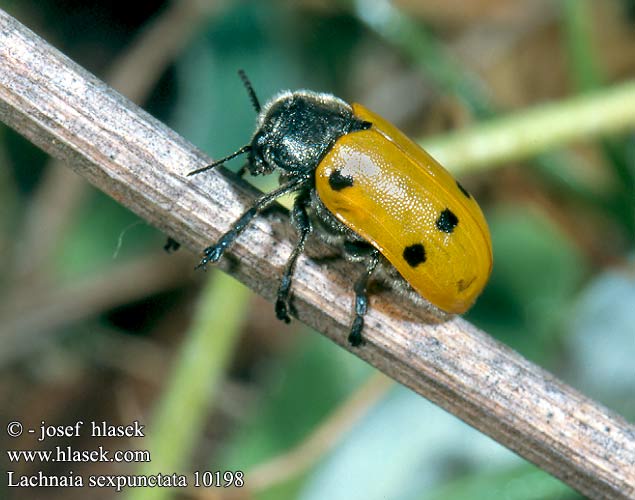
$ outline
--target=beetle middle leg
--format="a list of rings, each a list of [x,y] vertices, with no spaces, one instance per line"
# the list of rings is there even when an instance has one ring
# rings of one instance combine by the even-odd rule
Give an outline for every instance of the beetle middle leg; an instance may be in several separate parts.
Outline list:
[[[249,168],[249,163],[244,163],[239,169],[236,173],[237,176],[241,178],[243,178],[246,173],[248,172]]]
[[[363,341],[362,334],[364,323],[364,317],[367,311],[368,305],[368,296],[367,289],[370,278],[377,266],[379,261],[379,251],[371,247],[369,248],[364,248],[362,252],[367,253],[366,268],[363,274],[359,277],[354,286],[355,296],[355,317],[352,324],[348,338],[349,343],[355,347],[360,345]],[[354,254],[357,258],[362,253],[360,248],[351,251],[351,247],[347,247],[347,251]]]
[[[309,191],[305,190],[296,197],[292,213],[292,220],[299,234],[299,239],[288,259],[283,274],[277,294],[277,299],[275,305],[275,310],[277,318],[288,323],[290,320],[289,313],[291,309],[290,300],[290,291],[293,275],[298,257],[303,252],[306,240],[312,230],[312,225],[306,209],[310,199]]]
[[[204,255],[197,267],[198,268],[204,267],[210,263],[216,263],[222,256],[224,252],[245,229],[250,221],[263,210],[272,204],[279,197],[297,190],[306,182],[306,178],[298,177],[259,198],[254,205],[241,216],[233,225],[230,230],[221,237],[216,244],[208,247],[203,251]]]

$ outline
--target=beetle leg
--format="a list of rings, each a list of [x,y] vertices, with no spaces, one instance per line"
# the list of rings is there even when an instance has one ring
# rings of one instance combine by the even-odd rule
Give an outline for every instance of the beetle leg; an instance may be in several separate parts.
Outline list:
[[[259,198],[252,207],[243,214],[224,235],[220,238],[216,244],[206,248],[203,252],[204,256],[196,268],[205,268],[207,264],[217,262],[222,256],[224,252],[244,230],[250,221],[259,213],[268,207],[278,198],[299,189],[307,179],[298,177],[279,187],[275,190]]]
[[[278,289],[275,310],[277,318],[288,323],[290,320],[289,313],[291,308],[290,301],[290,290],[292,282],[292,278],[298,257],[303,252],[306,240],[312,230],[312,225],[307,212],[306,207],[310,200],[309,191],[305,190],[296,197],[292,213],[292,220],[299,234],[299,239],[294,248],[287,261],[281,281]]]
[[[244,176],[248,171],[249,167],[249,163],[247,162],[243,164],[236,173],[237,176],[241,178],[245,177]]]
[[[180,243],[175,240],[171,237],[167,237],[167,240],[163,248],[165,252],[170,253],[173,251],[177,251],[180,247]]]
[[[359,277],[354,286],[355,296],[355,316],[348,338],[349,343],[354,347],[359,346],[362,342],[362,331],[364,324],[364,315],[366,314],[368,305],[367,286],[371,276],[379,261],[379,250],[373,249],[367,262],[365,272]]]

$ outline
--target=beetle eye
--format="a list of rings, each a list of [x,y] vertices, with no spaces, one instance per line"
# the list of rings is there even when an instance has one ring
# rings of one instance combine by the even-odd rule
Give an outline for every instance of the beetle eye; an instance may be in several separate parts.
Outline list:
[[[262,134],[257,134],[251,142],[252,148],[249,154],[249,158],[255,160],[262,158],[264,150],[266,143]]]
[[[275,169],[275,165],[273,165],[269,157],[270,156],[269,152],[270,146],[267,142],[266,136],[262,133],[258,133],[254,138],[251,145],[251,149],[249,153],[249,163],[251,167],[251,171],[252,175],[269,174]]]

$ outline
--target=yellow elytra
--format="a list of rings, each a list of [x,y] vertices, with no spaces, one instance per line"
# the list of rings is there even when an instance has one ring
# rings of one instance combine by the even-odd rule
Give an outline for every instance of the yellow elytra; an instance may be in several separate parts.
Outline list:
[[[416,292],[434,305],[447,312],[461,314],[471,306],[486,284],[492,269],[492,251],[489,230],[481,209],[471,195],[434,159],[389,122],[359,104],[352,104],[354,116],[373,125],[368,129],[349,133],[339,138],[318,165],[315,174],[315,186],[321,202],[343,224],[361,236],[381,252]]]

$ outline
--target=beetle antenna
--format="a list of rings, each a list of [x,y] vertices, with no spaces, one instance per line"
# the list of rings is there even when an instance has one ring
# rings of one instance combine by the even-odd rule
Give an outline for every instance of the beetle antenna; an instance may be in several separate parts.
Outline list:
[[[199,168],[188,173],[187,176],[191,176],[208,170],[216,167],[235,157],[250,151],[252,146],[249,144],[242,147],[235,152],[221,159],[216,161],[209,165]]]
[[[258,114],[261,110],[261,106],[251,83],[244,70],[240,69],[238,72],[240,78],[247,91],[253,107]]]

